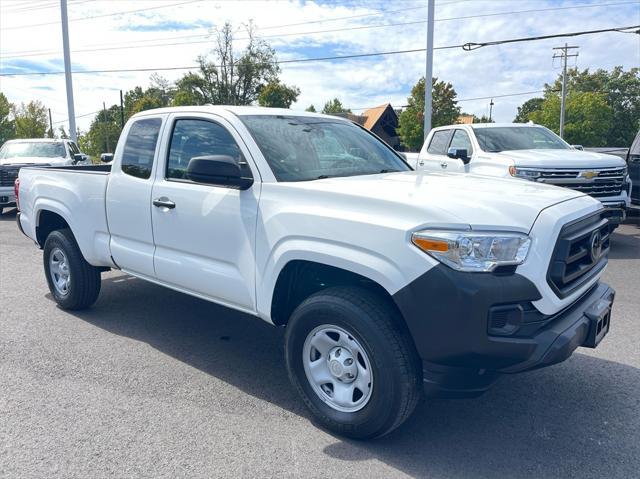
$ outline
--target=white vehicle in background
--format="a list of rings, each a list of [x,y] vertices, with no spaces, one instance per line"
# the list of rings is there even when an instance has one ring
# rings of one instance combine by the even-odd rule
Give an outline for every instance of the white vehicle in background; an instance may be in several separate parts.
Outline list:
[[[16,202],[14,190],[14,183],[17,178],[20,168],[26,166],[63,166],[87,163],[88,157],[80,152],[79,148],[72,140],[64,139],[18,139],[5,142],[0,149],[0,215],[4,208],[16,206]]]
[[[468,173],[509,178],[518,178],[548,184],[567,187],[592,196],[601,201],[608,211],[611,223],[618,224],[624,219],[626,210],[630,205],[631,182],[625,161],[614,155],[583,151],[581,146],[571,146],[547,128],[534,124],[486,123],[442,126],[431,130],[419,154],[406,154],[407,162],[417,170]]]

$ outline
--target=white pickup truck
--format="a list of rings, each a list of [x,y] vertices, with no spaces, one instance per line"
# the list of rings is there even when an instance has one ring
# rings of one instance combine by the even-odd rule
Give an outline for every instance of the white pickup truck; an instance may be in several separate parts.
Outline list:
[[[601,201],[607,210],[611,223],[618,224],[625,219],[625,210],[630,206],[631,184],[625,161],[613,155],[583,151],[579,147],[572,147],[547,128],[533,124],[490,123],[486,124],[462,124],[439,127],[431,130],[419,154],[406,153],[406,158],[413,168],[419,170],[445,171],[511,178],[519,178],[537,182],[567,187],[590,195]]]
[[[5,142],[0,149],[0,215],[4,208],[15,206],[14,183],[18,175],[19,169],[24,166],[59,166],[85,163],[88,157],[81,153],[74,141],[63,139],[18,139]]]
[[[541,184],[484,177],[412,171],[399,155],[361,126],[336,117],[280,109],[212,106],[150,110],[133,116],[124,128],[111,165],[21,169],[18,182],[19,228],[44,251],[44,271],[53,298],[64,309],[88,308],[99,297],[101,272],[112,269],[248,313],[285,329],[285,352],[289,378],[319,423],[333,431],[357,438],[377,437],[395,429],[412,413],[422,391],[451,396],[475,396],[486,390],[501,374],[521,372],[563,361],[579,346],[595,347],[608,331],[614,291],[599,280],[608,259],[610,228],[601,203],[580,192]]]

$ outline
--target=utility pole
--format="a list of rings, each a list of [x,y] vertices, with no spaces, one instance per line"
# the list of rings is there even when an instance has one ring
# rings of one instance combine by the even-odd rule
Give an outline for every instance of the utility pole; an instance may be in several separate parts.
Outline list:
[[[67,0],[60,0],[63,44],[65,71],[66,88],[69,123],[69,130],[73,141],[77,143],[77,134],[76,129],[72,80],[71,71],[71,66],[69,42],[67,7]]]
[[[424,119],[424,138],[425,140],[432,126],[432,86],[433,68],[434,14],[435,0],[427,0],[427,28],[426,51],[425,94]]]
[[[124,128],[124,113],[123,98],[123,94],[121,89],[120,91],[120,116],[121,128]]]
[[[489,113],[489,123],[491,123],[492,119],[492,109],[494,105],[493,98],[492,98],[489,105],[490,106]]]
[[[563,47],[556,47],[552,50],[559,50],[559,53],[554,53],[553,58],[561,58],[563,63],[562,85],[561,102],[560,121],[559,136],[563,139],[565,118],[566,98],[566,88],[567,66],[567,59],[570,57],[577,57],[578,53],[569,55],[567,50],[580,48],[577,46],[569,46],[566,42]]]
[[[53,128],[52,123],[52,119],[51,110],[52,109],[48,108],[48,112],[50,127],[50,137],[53,138],[54,136]]]
[[[107,152],[110,152],[109,137],[108,129],[107,116],[106,107],[105,102],[103,102],[103,106],[104,130],[106,138],[106,148]]]

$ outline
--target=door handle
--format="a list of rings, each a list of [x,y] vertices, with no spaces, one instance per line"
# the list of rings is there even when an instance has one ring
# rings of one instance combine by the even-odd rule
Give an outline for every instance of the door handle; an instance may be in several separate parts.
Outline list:
[[[424,166],[424,161],[422,160],[420,160],[419,163],[420,166]]]
[[[153,200],[153,205],[157,207],[164,207],[170,209],[171,209],[175,208],[176,204],[172,201],[165,197],[160,197],[162,198],[157,198]]]
[[[448,163],[446,162],[441,162],[440,165],[442,168],[446,168],[448,167]]]

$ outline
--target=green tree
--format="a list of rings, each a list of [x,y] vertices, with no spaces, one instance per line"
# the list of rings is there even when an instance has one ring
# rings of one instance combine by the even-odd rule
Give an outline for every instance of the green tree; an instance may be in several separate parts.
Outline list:
[[[124,95],[124,109],[125,119],[129,118],[134,114],[142,111],[169,106],[172,102],[175,92],[174,88],[166,79],[159,75],[153,74],[150,79],[152,84],[146,90],[137,85],[134,89],[127,91]]]
[[[275,50],[264,41],[255,37],[253,23],[249,24],[246,29],[248,38],[244,49],[238,53],[234,44],[234,33],[231,23],[226,23],[217,33],[217,41],[210,58],[202,56],[198,58],[199,71],[187,73],[176,82],[176,90],[175,97],[180,104],[188,103],[200,105],[211,104],[249,105],[254,103],[263,89],[270,83],[277,82],[280,69],[276,62]]]
[[[14,104],[10,103],[4,94],[0,91],[0,146],[6,141],[15,138],[15,123],[12,117],[12,112],[14,108]]]
[[[59,137],[62,139],[68,139],[70,138],[63,126],[60,126],[58,130]]]
[[[613,109],[607,103],[606,94],[590,92],[574,92],[567,95],[564,137],[565,141],[574,144],[579,144],[590,147],[606,145],[610,125],[614,117]],[[545,98],[539,110],[531,112],[528,116],[534,123],[543,125],[559,134],[559,122],[561,101],[557,94],[549,93]]]
[[[316,109],[314,105],[312,104],[307,108],[306,107],[305,111],[310,112],[316,112]]]
[[[529,120],[529,116],[532,112],[540,110],[544,101],[544,98],[535,97],[525,101],[522,105],[518,107],[516,116],[513,123],[526,123],[531,120]]]
[[[20,138],[43,138],[47,130],[48,123],[47,108],[38,100],[32,101],[27,104],[21,103],[20,107],[14,107],[13,113],[15,120],[16,137]]]
[[[334,98],[333,100],[326,102],[321,112],[324,114],[334,115],[344,113],[351,113],[351,110],[344,107],[338,98]]]
[[[120,121],[120,109],[119,105],[112,105],[109,109],[100,111],[94,118],[90,125],[89,129],[82,137],[82,141],[79,140],[81,150],[85,153],[93,157],[98,157],[101,153],[114,151],[121,132]]]
[[[294,86],[289,86],[279,81],[273,81],[264,86],[261,90],[258,96],[258,103],[260,106],[269,107],[290,108],[291,104],[296,101],[300,93],[300,89]]]
[[[423,76],[414,86],[408,99],[408,104],[399,117],[399,126],[397,130],[401,138],[402,144],[411,150],[417,150],[421,147],[424,140],[424,132],[425,80]],[[452,124],[456,123],[461,111],[457,104],[456,98],[457,94],[451,83],[445,82],[433,77],[432,88],[432,126],[434,127]]]
[[[581,71],[576,68],[568,70],[567,85],[568,94],[579,92],[587,92],[603,94],[607,104],[612,109],[612,117],[605,138],[602,143],[596,146],[629,146],[640,127],[640,68],[636,67],[625,72],[621,66],[616,66],[610,71],[599,69],[592,72],[587,69]],[[560,95],[561,85],[561,77],[560,75],[552,85],[545,85],[546,94]],[[567,105],[567,115],[569,115],[569,109]]]

